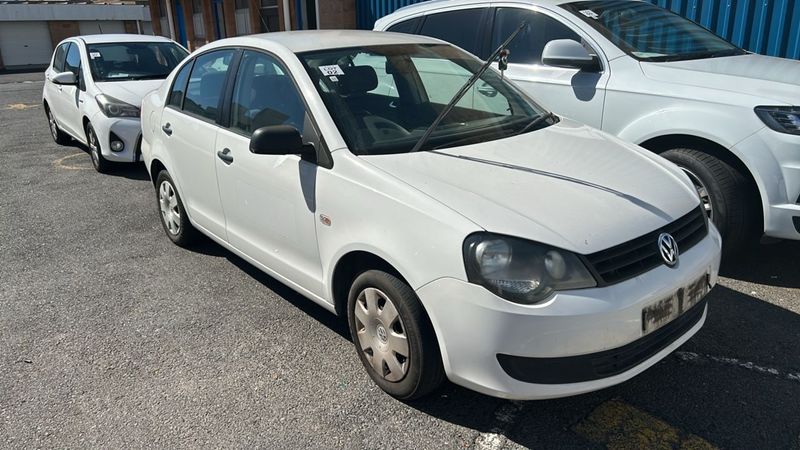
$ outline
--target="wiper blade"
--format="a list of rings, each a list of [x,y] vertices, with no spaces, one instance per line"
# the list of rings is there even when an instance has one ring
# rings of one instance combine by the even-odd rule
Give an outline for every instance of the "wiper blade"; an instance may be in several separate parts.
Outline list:
[[[557,116],[551,112],[547,112],[537,117],[515,133],[512,135],[514,136],[522,134],[532,129],[546,120],[557,119]]]
[[[455,106],[472,86],[491,65],[497,57],[513,40],[522,30],[528,26],[527,22],[523,21],[517,29],[495,50],[477,72],[475,72],[459,90],[426,130],[412,149],[411,152],[418,152],[430,137],[433,132],[445,117]]]

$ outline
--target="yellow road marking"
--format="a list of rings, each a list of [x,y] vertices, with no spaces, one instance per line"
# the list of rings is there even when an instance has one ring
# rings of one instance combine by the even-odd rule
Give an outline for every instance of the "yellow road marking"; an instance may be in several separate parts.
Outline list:
[[[613,399],[602,404],[598,407],[585,419],[573,428],[576,432],[589,440],[606,445],[610,449],[616,450],[641,449],[661,449],[670,450],[674,449],[691,450],[716,450],[716,447],[698,436],[690,434],[672,426],[666,422],[632,406],[618,399]]]
[[[34,104],[14,103],[16,104],[11,104],[7,105],[6,109],[17,110],[21,110],[35,107],[40,105],[34,103]]]
[[[80,156],[85,156],[87,153],[82,152],[63,157],[53,161],[53,165],[58,168],[66,169],[71,170],[91,170],[94,168],[90,166],[87,167],[83,166],[79,166],[67,164],[63,163],[67,160]]]

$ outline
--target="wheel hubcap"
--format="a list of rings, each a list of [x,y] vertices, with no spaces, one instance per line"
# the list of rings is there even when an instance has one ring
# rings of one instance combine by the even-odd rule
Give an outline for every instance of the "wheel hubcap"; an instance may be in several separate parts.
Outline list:
[[[687,175],[694,186],[702,202],[705,211],[709,219],[713,220],[714,216],[714,210],[710,194],[706,186],[696,174],[685,168],[681,166],[681,168]]]
[[[170,182],[163,181],[159,189],[159,205],[163,222],[171,235],[177,235],[180,231],[180,212],[178,206],[176,193]]]
[[[409,347],[404,325],[395,306],[386,294],[376,288],[366,288],[359,295],[355,304],[355,318],[358,344],[360,349],[374,370],[384,379],[391,382],[398,382],[407,374],[409,365]]]
[[[52,112],[48,111],[48,119],[51,133],[54,139],[57,139],[58,129],[53,115]]]
[[[97,167],[99,166],[99,147],[97,144],[97,140],[93,130],[90,129],[87,136],[90,153],[94,166]]]

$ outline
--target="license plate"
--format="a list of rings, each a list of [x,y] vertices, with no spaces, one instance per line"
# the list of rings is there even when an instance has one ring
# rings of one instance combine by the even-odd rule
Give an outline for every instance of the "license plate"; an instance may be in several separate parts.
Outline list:
[[[690,309],[700,301],[709,291],[708,275],[704,275],[688,285],[679,289],[670,296],[662,299],[646,307],[642,311],[642,328],[643,334],[647,334],[659,328],[675,319]]]

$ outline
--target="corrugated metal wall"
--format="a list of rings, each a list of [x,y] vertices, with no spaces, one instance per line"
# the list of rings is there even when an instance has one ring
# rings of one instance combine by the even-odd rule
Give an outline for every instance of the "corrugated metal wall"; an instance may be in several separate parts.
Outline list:
[[[697,22],[737,45],[750,51],[775,56],[800,59],[800,0],[647,0],[653,3],[671,10]],[[424,0],[357,0],[357,23],[359,28],[371,29],[375,20],[400,8]]]

